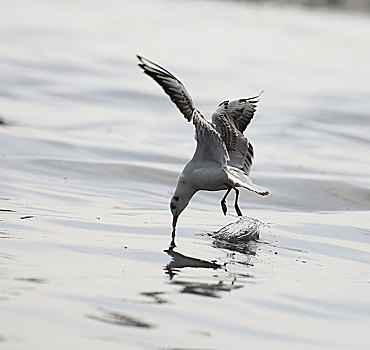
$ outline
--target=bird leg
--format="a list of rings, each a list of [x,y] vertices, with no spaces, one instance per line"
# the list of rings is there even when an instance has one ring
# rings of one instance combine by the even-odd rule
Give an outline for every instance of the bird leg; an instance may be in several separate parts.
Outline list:
[[[239,191],[237,188],[234,188],[234,190],[236,194],[234,206],[238,216],[242,216],[242,213],[238,205]]]
[[[232,187],[228,185],[228,189],[226,193],[222,199],[221,202],[222,212],[223,210],[223,212],[225,216],[227,212],[226,199],[232,188]]]

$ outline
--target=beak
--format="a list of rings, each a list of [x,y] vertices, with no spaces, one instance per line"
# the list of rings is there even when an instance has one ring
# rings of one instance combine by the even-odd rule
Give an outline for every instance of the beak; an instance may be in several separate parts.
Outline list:
[[[173,215],[173,220],[172,225],[174,229],[176,226],[177,221],[178,217],[178,215],[176,214]]]

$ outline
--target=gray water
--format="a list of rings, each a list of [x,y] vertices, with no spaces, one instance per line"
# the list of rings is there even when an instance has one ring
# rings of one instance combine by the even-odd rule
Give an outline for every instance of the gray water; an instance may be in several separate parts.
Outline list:
[[[242,2],[128,1],[81,2],[37,1],[1,1],[0,22],[0,348],[9,349],[223,349],[227,348],[284,349],[368,349],[370,312],[369,287],[370,181],[369,145],[370,119],[370,14],[318,8],[280,7],[270,2],[259,4]],[[224,193],[198,193],[179,219],[175,249],[170,251],[171,217],[168,206],[178,174],[194,152],[193,130],[160,88],[136,67],[136,53],[155,60],[176,74],[185,84],[198,107],[208,118],[221,100],[252,96],[264,90],[257,112],[246,134],[255,147],[256,159],[250,175],[255,182],[271,189],[271,196],[261,197],[242,191],[239,204],[248,221],[260,223],[258,240],[240,241],[213,238],[211,233],[237,221],[230,196],[228,216],[223,216],[219,203]]]

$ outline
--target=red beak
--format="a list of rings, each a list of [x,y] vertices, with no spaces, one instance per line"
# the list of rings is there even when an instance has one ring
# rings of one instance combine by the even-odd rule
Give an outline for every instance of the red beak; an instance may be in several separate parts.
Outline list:
[[[179,215],[175,214],[173,216],[173,222],[172,225],[174,229],[175,227],[177,222],[178,216]]]

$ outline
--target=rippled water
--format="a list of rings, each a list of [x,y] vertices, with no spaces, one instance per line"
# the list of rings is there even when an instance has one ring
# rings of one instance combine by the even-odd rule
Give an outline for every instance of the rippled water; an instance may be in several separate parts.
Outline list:
[[[0,346],[9,349],[121,348],[126,349],[216,349],[253,347],[257,349],[364,349],[368,347],[370,319],[369,283],[370,185],[369,140],[370,122],[370,22],[367,14],[235,2],[133,1],[83,2],[3,1],[0,16],[0,259]],[[209,116],[221,100],[252,96],[264,89],[259,108],[246,133],[257,151],[251,179],[271,189],[270,197],[258,197],[244,191],[239,202],[247,223],[258,224],[260,238],[235,240],[214,233],[236,221],[230,197],[228,217],[223,216],[219,203],[224,193],[198,193],[179,220],[175,250],[170,250],[171,216],[167,205],[179,173],[194,151],[193,127],[185,121],[159,87],[136,67],[135,53],[157,60],[181,78],[193,96],[197,107]]]

